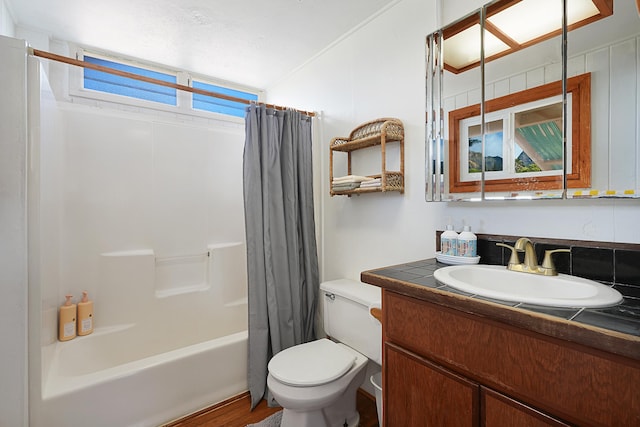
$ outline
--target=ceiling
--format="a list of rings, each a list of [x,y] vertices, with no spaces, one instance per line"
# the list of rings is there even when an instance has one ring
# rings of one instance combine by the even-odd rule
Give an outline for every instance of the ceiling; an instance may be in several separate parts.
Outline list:
[[[260,89],[265,89],[311,58],[359,24],[367,20],[399,0],[137,0],[6,0],[18,27],[45,32],[50,38],[77,43],[81,46],[120,54]]]

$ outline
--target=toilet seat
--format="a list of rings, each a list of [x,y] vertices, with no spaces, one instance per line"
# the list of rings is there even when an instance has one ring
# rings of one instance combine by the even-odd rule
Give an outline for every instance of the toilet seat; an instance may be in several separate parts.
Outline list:
[[[277,380],[288,385],[302,387],[316,386],[331,382],[340,377],[350,370],[356,359],[354,353],[328,339],[318,340],[288,348],[275,355],[268,364],[269,373]]]

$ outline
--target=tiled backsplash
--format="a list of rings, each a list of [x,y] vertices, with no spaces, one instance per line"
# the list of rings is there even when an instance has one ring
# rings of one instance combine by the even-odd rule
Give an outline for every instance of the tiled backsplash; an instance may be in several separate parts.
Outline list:
[[[534,244],[539,264],[543,259],[545,250],[564,248],[570,249],[571,253],[553,253],[553,259],[557,269],[561,273],[569,274],[613,285],[620,292],[626,297],[640,298],[640,244],[615,243],[541,238],[529,237]],[[513,246],[520,236],[514,236],[478,234],[478,253],[481,257],[481,264],[507,265],[511,253],[509,249],[498,246],[495,243],[503,243]],[[439,251],[441,231],[436,231],[436,245]],[[519,253],[521,262],[524,253]]]

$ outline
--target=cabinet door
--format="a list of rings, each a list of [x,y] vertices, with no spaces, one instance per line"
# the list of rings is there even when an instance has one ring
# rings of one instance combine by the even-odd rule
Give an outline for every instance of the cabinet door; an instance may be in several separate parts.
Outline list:
[[[432,427],[479,426],[479,386],[474,383],[399,347],[386,343],[385,348],[385,381],[383,390],[384,396],[384,422],[386,426],[419,426]]]
[[[560,421],[521,403],[499,393],[481,386],[481,415],[483,427],[500,427],[507,426],[530,427],[565,426],[569,425]]]

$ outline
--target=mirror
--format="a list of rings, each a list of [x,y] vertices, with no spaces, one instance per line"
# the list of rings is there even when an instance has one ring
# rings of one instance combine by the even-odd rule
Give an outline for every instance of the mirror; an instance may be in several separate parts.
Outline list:
[[[563,117],[562,86],[560,81],[547,84],[489,100],[485,102],[484,175],[484,188],[486,192],[504,192],[514,197],[524,191],[561,190],[565,184],[562,174],[566,170],[568,188],[584,188],[590,186],[590,75],[589,73],[567,79],[567,115],[569,119],[566,139],[567,153],[563,152],[562,123]],[[478,188],[483,164],[482,154],[483,150],[479,103],[449,112],[448,166],[449,184],[448,189],[450,193],[466,193]],[[565,154],[568,160],[565,167],[563,160]]]
[[[499,34],[495,27],[503,25],[495,14],[512,5],[535,1],[548,16],[552,3],[562,11],[562,0],[498,0],[428,36],[426,47],[427,72],[426,157],[426,197],[427,201],[604,197],[639,198],[640,173],[638,117],[640,113],[640,18],[633,2],[605,0],[596,1],[599,7],[582,21],[577,12],[578,4],[592,3],[586,0],[567,0],[567,52],[564,56],[562,31],[540,36],[558,22],[545,24],[542,17],[526,15],[536,26],[531,32],[540,30],[535,41],[512,40]],[[518,23],[517,19],[511,17],[506,23]],[[540,1],[550,4],[542,8]]]

